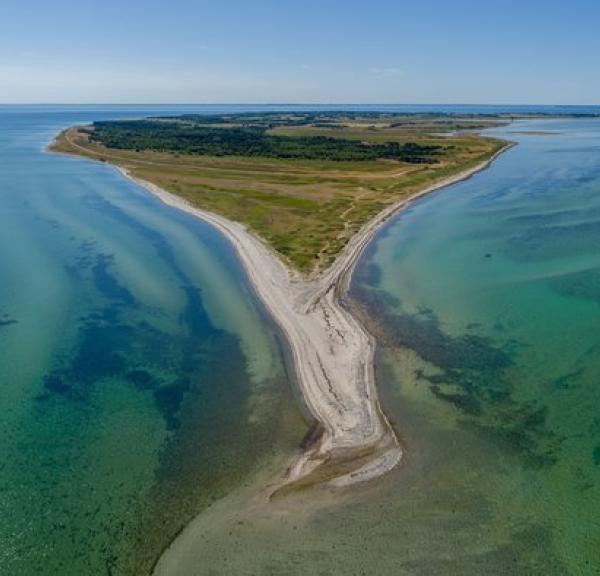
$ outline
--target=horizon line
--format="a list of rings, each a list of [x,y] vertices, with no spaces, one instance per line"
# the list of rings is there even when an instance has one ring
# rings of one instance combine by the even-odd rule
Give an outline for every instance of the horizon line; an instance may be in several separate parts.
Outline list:
[[[76,102],[0,102],[0,106],[295,106],[374,106],[446,106],[467,107],[471,106],[488,107],[498,107],[502,106],[511,107],[536,106],[553,107],[600,107],[600,102],[592,104],[588,103],[584,104],[576,103],[563,104],[557,103],[480,103],[476,102],[466,103],[454,103],[450,102],[442,103],[420,103],[412,102],[408,103],[358,102],[345,102],[341,103],[329,102],[195,102]]]

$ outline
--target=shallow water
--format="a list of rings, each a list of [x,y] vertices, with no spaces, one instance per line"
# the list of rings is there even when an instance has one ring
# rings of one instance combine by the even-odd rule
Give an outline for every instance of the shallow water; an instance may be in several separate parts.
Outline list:
[[[520,142],[485,173],[415,204],[383,232],[360,267],[357,290],[372,306],[383,334],[382,371],[387,374],[385,392],[392,414],[396,403],[406,402],[419,417],[425,417],[434,434],[448,433],[433,446],[424,445],[425,458],[440,458],[434,473],[455,475],[444,489],[468,496],[454,514],[467,526],[474,519],[467,505],[478,502],[487,514],[480,527],[488,532],[488,544],[515,556],[516,572],[594,574],[600,569],[600,120],[550,120],[509,127],[501,135]],[[553,135],[518,134],[522,132],[551,131]],[[460,439],[460,453],[449,442],[455,443]]]
[[[300,500],[248,506],[234,497],[240,485],[253,495],[252,475],[261,468],[275,469],[297,445],[305,427],[295,407],[276,334],[263,315],[230,248],[210,227],[160,204],[108,166],[44,153],[43,147],[60,127],[91,120],[183,111],[179,108],[0,107],[0,446],[0,574],[140,574],[185,521],[212,504],[198,519],[203,534],[188,558],[196,574],[596,574],[600,565],[600,335],[600,120],[546,120],[507,129],[505,136],[521,142],[481,175],[422,200],[393,220],[378,236],[358,266],[351,298],[379,339],[378,376],[383,405],[399,431],[406,451],[402,466],[377,483],[349,491],[300,495]],[[514,133],[553,129],[555,136]]]
[[[142,574],[186,521],[233,486],[237,486],[274,453],[287,453],[300,442],[304,425],[297,412],[275,333],[253,296],[230,246],[208,226],[159,203],[108,166],[46,153],[42,149],[61,127],[92,119],[147,114],[154,110],[12,108],[0,108],[0,469],[0,574]]]
[[[594,575],[600,572],[600,124],[599,120],[551,120],[510,127],[502,135],[520,142],[482,174],[417,202],[383,229],[362,259],[353,281],[351,300],[380,342],[377,372],[382,404],[399,432],[406,453],[401,466],[376,483],[342,492],[305,494],[298,502],[276,502],[270,511],[252,508],[240,513],[235,501],[197,522],[195,544],[174,575],[211,574],[211,566],[234,574],[445,575]],[[527,135],[514,132],[552,130],[556,135]],[[222,525],[214,517],[229,517]]]

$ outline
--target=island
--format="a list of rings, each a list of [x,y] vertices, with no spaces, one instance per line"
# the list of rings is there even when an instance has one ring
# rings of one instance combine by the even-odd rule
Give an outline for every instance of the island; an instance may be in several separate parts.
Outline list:
[[[109,163],[167,204],[197,216],[220,230],[235,248],[256,293],[281,330],[289,346],[298,388],[314,421],[299,452],[270,493],[270,497],[316,484],[341,487],[375,478],[396,466],[402,459],[402,443],[378,402],[374,368],[375,342],[344,299],[355,264],[374,234],[392,216],[416,198],[467,178],[484,169],[513,143],[482,135],[479,131],[506,121],[499,116],[463,116],[448,114],[389,114],[378,112],[317,112],[313,111],[171,116],[122,121],[105,121],[66,129],[54,140],[51,150]]]

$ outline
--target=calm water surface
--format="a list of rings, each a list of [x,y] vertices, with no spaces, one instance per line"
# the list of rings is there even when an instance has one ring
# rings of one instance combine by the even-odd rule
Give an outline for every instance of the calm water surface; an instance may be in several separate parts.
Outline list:
[[[477,570],[477,557],[483,554],[502,570],[514,565],[515,573],[600,574],[600,120],[551,120],[518,124],[498,133],[520,143],[485,173],[417,203],[382,232],[360,267],[356,290],[366,301],[386,343],[380,359],[385,400],[401,424],[405,406],[415,424],[407,430],[409,445],[421,446],[429,470],[422,473],[435,487],[424,491],[430,499],[445,495],[449,504],[433,513],[430,542],[461,541],[443,534],[450,524],[458,535],[472,535],[461,550],[473,557],[464,565]],[[422,429],[435,441],[428,444],[410,439],[420,435]],[[440,566],[449,571],[453,565],[440,560]]]
[[[237,514],[221,528],[208,515],[191,557],[206,575],[215,564],[231,574],[440,575],[598,575],[600,566],[600,120],[546,120],[511,127],[498,134],[520,142],[484,173],[419,201],[383,229],[360,262],[353,281],[352,300],[379,341],[378,380],[383,407],[399,431],[406,453],[401,466],[378,482],[343,493],[317,495],[327,503],[311,511],[309,501],[291,507],[292,513]],[[530,133],[552,130],[552,135]]]
[[[0,437],[0,573],[13,575],[64,574],[75,575],[143,573],[187,519],[248,476],[274,453],[290,451],[302,437],[303,423],[296,412],[277,339],[260,311],[231,248],[209,226],[160,204],[108,166],[45,153],[43,148],[61,127],[96,118],[137,116],[169,110],[0,107]]]
[[[403,465],[379,483],[328,499],[330,504],[316,513],[236,517],[213,526],[196,548],[198,573],[277,574],[598,574],[600,569],[600,120],[531,121],[499,133],[520,143],[483,174],[418,202],[386,227],[363,257],[353,283],[352,299],[380,340],[378,374],[383,405],[399,430],[407,452]],[[43,153],[43,147],[58,129],[76,122],[182,111],[178,108],[0,108],[0,434],[0,574],[140,574],[151,565],[157,553],[190,517],[244,482],[262,465],[292,452],[305,428],[296,410],[277,339],[261,312],[228,245],[206,226],[155,201],[108,166]],[[516,133],[524,131],[553,131],[553,135]]]

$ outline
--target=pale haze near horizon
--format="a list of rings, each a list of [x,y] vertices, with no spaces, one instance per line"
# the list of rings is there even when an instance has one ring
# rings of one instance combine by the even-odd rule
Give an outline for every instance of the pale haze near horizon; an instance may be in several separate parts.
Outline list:
[[[600,78],[596,72],[600,45],[597,24],[600,20],[600,4],[587,0],[562,1],[514,0],[496,3],[469,0],[412,2],[377,0],[367,3],[354,0],[223,2],[108,0],[94,2],[81,0],[29,1],[2,0],[0,7],[0,103],[379,103],[600,104]]]

